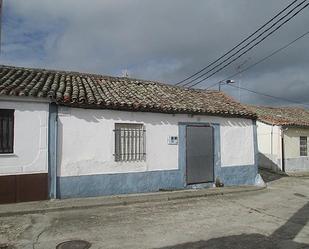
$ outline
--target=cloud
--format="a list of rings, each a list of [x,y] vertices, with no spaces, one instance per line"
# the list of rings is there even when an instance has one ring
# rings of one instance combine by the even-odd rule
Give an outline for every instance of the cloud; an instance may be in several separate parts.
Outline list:
[[[263,0],[259,1],[251,0],[205,0],[188,1],[184,0],[90,0],[86,1],[78,0],[10,0],[4,2],[4,9],[1,63],[19,65],[92,72],[119,76],[124,69],[128,69],[132,77],[150,79],[173,83],[178,81],[195,72],[224,53],[286,6],[290,1]],[[241,76],[241,85],[270,94],[308,101],[304,93],[309,92],[308,71],[309,62],[308,37],[296,43],[292,47],[264,62]],[[250,65],[306,31],[309,21],[308,9],[247,55],[237,62],[199,86],[205,87],[236,72],[238,66],[250,58],[244,66]],[[283,102],[270,100],[243,92],[243,101],[270,104],[280,104]],[[234,96],[236,92],[226,87],[225,90]]]

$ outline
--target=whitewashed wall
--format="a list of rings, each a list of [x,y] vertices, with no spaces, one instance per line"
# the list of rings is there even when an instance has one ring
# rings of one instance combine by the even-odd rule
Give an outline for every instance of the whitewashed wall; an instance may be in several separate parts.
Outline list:
[[[0,108],[7,109],[15,109],[14,118],[14,154],[0,154],[0,175],[9,175],[35,173],[48,173],[48,156],[47,152],[48,144],[48,103],[35,103],[12,101],[6,101],[0,100]]]
[[[301,128],[297,128],[289,127],[284,129],[284,143],[285,167],[285,171],[288,172],[309,172],[309,156],[300,156],[300,136],[304,136],[309,137],[309,129]],[[309,142],[308,140],[307,148],[309,148]]]
[[[280,126],[275,126],[267,124],[257,121],[257,127],[258,149],[260,154],[259,157],[259,166],[264,168],[268,168],[277,171],[282,169],[282,149],[281,134],[281,130]]]
[[[309,137],[309,129],[293,128],[287,128],[289,129],[285,129],[284,134],[285,155],[285,158],[299,158],[300,156],[300,136],[304,136]],[[307,143],[307,148],[309,148],[309,139],[307,139],[308,145]]]
[[[110,110],[92,110],[73,108],[59,107],[59,151],[58,174],[61,176],[69,176],[99,174],[133,172],[164,170],[178,169],[178,145],[168,145],[167,140],[169,136],[178,136],[178,122],[204,122],[219,123],[221,126],[221,163],[223,167],[246,165],[254,165],[254,145],[252,120],[244,119],[203,116],[176,115],[168,114],[114,111]],[[115,123],[141,123],[145,125],[146,131],[146,146],[147,158],[145,162],[114,162],[114,133],[113,131]]]

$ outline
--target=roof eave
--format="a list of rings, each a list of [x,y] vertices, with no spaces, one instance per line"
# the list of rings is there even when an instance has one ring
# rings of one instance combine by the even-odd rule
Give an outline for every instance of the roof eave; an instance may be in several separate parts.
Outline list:
[[[92,104],[92,105],[84,103],[66,103],[53,101],[57,104],[61,106],[65,106],[73,108],[93,109],[114,110],[119,111],[140,112],[162,113],[167,114],[179,114],[198,115],[217,116],[221,117],[240,118],[254,120],[258,119],[257,118],[254,114],[249,114],[233,113],[235,114],[228,113],[197,111],[179,110],[175,110],[171,109],[169,110],[157,108],[153,107],[154,108],[147,107],[143,108],[143,107],[134,108],[133,110],[132,106],[122,105],[123,106],[115,105],[100,105]]]

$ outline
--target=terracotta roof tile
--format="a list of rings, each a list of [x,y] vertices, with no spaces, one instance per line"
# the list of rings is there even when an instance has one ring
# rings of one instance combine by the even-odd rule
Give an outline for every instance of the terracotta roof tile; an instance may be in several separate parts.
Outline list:
[[[277,107],[255,106],[251,106],[247,105],[248,109],[249,109],[257,114],[259,120],[265,123],[270,124],[284,126],[292,126],[305,127],[309,127],[309,110],[307,109],[300,108],[294,107]]]
[[[208,115],[241,117],[255,119],[256,114],[226,95],[222,92],[183,88],[157,82],[120,77],[115,77],[83,73],[40,69],[24,68],[8,66],[0,66],[0,95],[17,96],[29,96],[43,98],[47,98],[60,105],[66,105],[75,107],[111,109],[173,113],[208,114]]]

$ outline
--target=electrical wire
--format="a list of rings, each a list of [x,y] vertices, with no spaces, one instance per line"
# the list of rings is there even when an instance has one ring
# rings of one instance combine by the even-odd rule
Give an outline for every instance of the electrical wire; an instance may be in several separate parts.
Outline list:
[[[188,82],[182,85],[184,86],[188,85],[201,78],[221,65],[227,61],[247,47],[252,43],[262,36],[271,29],[277,24],[287,17],[289,15],[296,9],[307,1],[308,0],[303,0],[301,3],[296,6],[286,14],[274,23],[268,28],[252,40],[247,43],[247,44],[243,46],[231,55],[226,59],[213,67],[206,72],[192,79]],[[209,66],[207,66],[204,70],[207,68],[211,67]],[[271,34],[269,34],[265,36],[269,36]],[[218,61],[219,61],[221,57],[217,60]],[[214,64],[216,63],[211,63]]]
[[[209,86],[210,87],[205,88],[205,90],[207,90],[221,83],[221,82],[225,82],[225,81],[234,77],[242,73],[251,69],[257,65],[263,62],[273,56],[285,49],[289,47],[296,42],[301,39],[308,35],[309,35],[309,31],[306,32],[299,36],[295,39],[287,44],[274,51],[270,54],[264,57],[255,63],[247,67],[242,70],[235,73],[236,74],[231,75],[228,77],[216,83]]]
[[[177,83],[174,85],[178,85],[195,76],[211,66],[229,54],[252,37],[257,33],[263,29],[265,27],[279,16],[288,9],[299,0],[295,0],[292,2],[286,7],[277,14],[272,18],[264,24],[254,32],[250,34],[250,35],[235,46],[220,57],[219,58],[208,65],[192,75]]]
[[[208,76],[189,86],[189,88],[190,88],[199,84],[207,79],[211,77],[225,68],[244,55],[254,48],[256,46],[262,42],[268,37],[278,30],[279,29],[293,18],[303,10],[309,6],[309,3],[308,3],[296,12],[273,30],[268,34],[250,47],[246,50],[231,61],[226,64]]]
[[[294,103],[294,104],[298,104],[309,107],[309,104],[305,104],[301,102],[289,99],[276,96],[275,96],[268,94],[260,92],[253,90],[238,86],[233,85],[229,85],[228,83],[228,86],[239,89],[244,90],[248,92],[253,93],[257,95],[259,95],[271,98],[284,101]]]
[[[289,15],[296,9],[308,0],[304,0],[299,4],[278,20],[267,29],[265,30],[260,34],[252,40],[238,50],[226,59],[206,72],[201,75],[198,76],[183,85],[184,86],[188,85],[212,71],[230,59],[238,53],[247,47],[256,40],[263,35],[281,21]],[[179,82],[175,85],[178,85],[200,73],[216,63],[217,62],[222,59],[248,40],[279,16],[296,2],[297,1],[294,1],[290,4],[273,18],[263,25],[256,31],[240,43],[234,47],[222,56],[216,60],[193,75],[180,82]],[[269,34],[268,35],[268,36],[272,34],[273,33]]]

